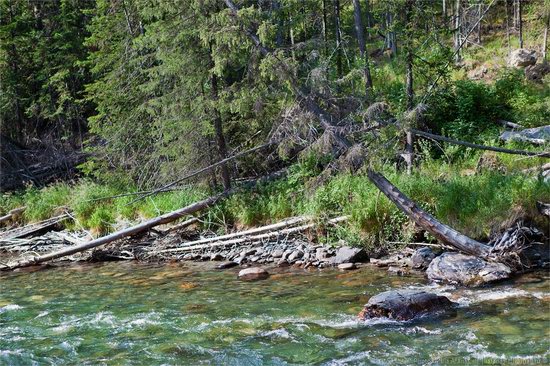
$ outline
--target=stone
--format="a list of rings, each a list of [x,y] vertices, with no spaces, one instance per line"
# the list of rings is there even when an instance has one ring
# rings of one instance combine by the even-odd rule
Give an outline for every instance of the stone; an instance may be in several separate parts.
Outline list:
[[[271,255],[272,255],[273,258],[280,258],[283,256],[284,252],[281,250],[274,250]]]
[[[469,286],[476,286],[509,278],[512,272],[509,267],[501,263],[488,262],[478,257],[466,255],[458,253],[445,253],[432,260],[426,271],[428,278],[433,281],[450,283]]]
[[[304,253],[302,251],[298,250],[295,251],[291,253],[293,254],[290,254],[287,259],[290,263],[291,262],[303,257]]]
[[[213,261],[219,261],[224,259],[224,257],[219,253],[215,253],[210,256],[210,260]]]
[[[534,82],[541,83],[546,75],[550,73],[550,64],[546,63],[541,63],[543,64],[537,64],[526,67],[525,71],[525,75],[526,79],[527,79]]]
[[[405,275],[409,274],[409,272],[406,268],[395,266],[389,266],[387,271],[390,273],[401,276],[405,276]]]
[[[354,248],[347,246],[341,246],[337,251],[335,257],[331,258],[330,262],[332,265],[336,265],[344,263],[352,263],[365,262],[369,260],[368,256],[364,249],[360,248]]]
[[[398,320],[409,320],[420,317],[429,316],[439,316],[454,313],[455,303],[449,300],[447,297],[418,290],[394,290],[387,291],[371,297],[359,315],[360,319],[366,319],[382,317]]]
[[[281,259],[277,262],[277,266],[280,267],[288,267],[290,265],[286,260],[282,259]]]
[[[550,143],[550,125],[533,128],[524,129],[520,131],[505,131],[500,135],[500,139],[507,142],[512,140],[519,141],[523,141],[539,145],[541,144]]]
[[[328,256],[328,252],[323,248],[317,248],[316,251],[315,258],[320,261],[325,260]]]
[[[216,266],[216,269],[226,269],[231,268],[239,265],[237,263],[233,261],[227,261],[229,262],[224,262]]]
[[[235,262],[239,265],[240,265],[246,262],[247,261],[247,257],[245,256],[241,256],[236,259],[235,258]]]
[[[475,80],[479,80],[484,78],[484,77],[488,72],[489,71],[486,65],[482,65],[480,66],[469,71],[468,71],[467,75],[469,79]]]
[[[509,65],[515,67],[525,67],[536,64],[537,59],[535,51],[531,51],[526,49],[518,49],[511,52],[509,60]]]
[[[352,270],[357,268],[355,264],[353,263],[343,263],[338,265],[338,269],[343,270]]]
[[[269,273],[264,269],[257,267],[252,267],[241,270],[238,275],[238,278],[244,280],[260,280],[265,279],[269,277]]]
[[[250,262],[258,262],[260,258],[259,256],[255,255],[256,256],[252,256],[250,259]]]
[[[194,254],[188,253],[183,256],[183,260],[192,260],[194,256],[192,255]]]
[[[430,249],[432,248],[424,247],[416,250],[414,254],[412,255],[411,260],[412,268],[417,269],[426,269],[434,258],[436,257],[435,253]]]

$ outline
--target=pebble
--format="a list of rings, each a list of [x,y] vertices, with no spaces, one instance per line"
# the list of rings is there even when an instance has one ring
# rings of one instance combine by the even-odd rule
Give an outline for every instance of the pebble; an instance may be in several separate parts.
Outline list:
[[[357,268],[355,264],[353,263],[343,263],[339,265],[338,264],[338,269],[343,270],[352,270]]]

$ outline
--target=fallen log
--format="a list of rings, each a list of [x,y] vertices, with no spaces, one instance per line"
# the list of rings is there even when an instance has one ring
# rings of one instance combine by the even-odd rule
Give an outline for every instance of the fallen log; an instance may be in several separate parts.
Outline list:
[[[382,193],[413,221],[425,230],[429,232],[442,242],[451,246],[462,252],[484,258],[488,257],[490,253],[490,247],[487,245],[472,239],[462,234],[448,226],[440,222],[431,215],[419,207],[409,198],[401,192],[390,182],[382,175],[369,168],[367,172],[369,178]]]
[[[311,216],[301,216],[299,217],[291,218],[277,223],[247,230],[229,234],[208,238],[198,240],[184,243],[184,247],[195,245],[204,244],[212,242],[217,242],[244,236],[258,234],[280,229],[302,223],[311,220]]]
[[[25,267],[53,260],[59,258],[67,256],[106,244],[115,240],[134,235],[159,225],[164,224],[206,208],[212,205],[228,195],[231,191],[227,191],[220,194],[213,196],[180,209],[171,212],[123,230],[118,231],[109,235],[81,244],[43,255],[37,256],[1,266],[0,270],[11,270],[17,268]]]
[[[63,214],[58,216],[45,220],[35,223],[30,224],[25,226],[12,229],[7,231],[0,234],[0,241],[4,240],[8,240],[25,237],[46,229],[56,225],[66,219],[70,217],[68,214]]]
[[[550,158],[550,152],[546,151],[538,152],[522,150],[514,149],[510,149],[491,146],[476,144],[464,141],[454,139],[443,136],[430,133],[415,129],[410,130],[415,134],[427,138],[445,142],[453,144],[458,145],[464,146],[476,149],[485,150],[518,155],[537,157]]]
[[[22,207],[16,208],[11,210],[5,215],[0,217],[0,223],[11,220],[15,217],[19,215],[26,210],[26,206],[24,206]]]
[[[169,253],[178,253],[210,248],[246,243],[254,242],[273,238],[285,235],[289,235],[305,231],[318,225],[315,223],[311,223],[299,226],[252,236],[239,237],[235,239],[216,241],[211,243],[187,246],[176,248],[166,249],[154,252],[154,254]],[[333,225],[348,220],[350,216],[340,216],[327,221],[327,224]]]
[[[171,232],[183,229],[200,221],[197,217],[193,217],[183,222],[170,227],[159,231],[163,234],[167,234]]]

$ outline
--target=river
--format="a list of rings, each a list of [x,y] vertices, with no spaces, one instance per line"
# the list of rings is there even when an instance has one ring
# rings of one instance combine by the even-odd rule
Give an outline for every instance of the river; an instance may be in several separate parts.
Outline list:
[[[181,263],[165,265],[155,265],[126,262],[112,262],[101,264],[73,265],[38,271],[0,274],[0,365],[76,364],[81,365],[281,365],[410,365],[547,364],[550,360],[550,277],[546,274],[530,274],[496,287],[471,290],[429,285],[420,277],[401,277],[389,275],[383,270],[368,266],[352,272],[332,270],[272,269],[272,276],[265,281],[245,282],[236,279],[237,269],[216,272],[210,264]],[[357,315],[370,296],[385,290],[404,287],[425,288],[448,295],[460,304],[456,317],[399,323],[387,320],[359,321]]]

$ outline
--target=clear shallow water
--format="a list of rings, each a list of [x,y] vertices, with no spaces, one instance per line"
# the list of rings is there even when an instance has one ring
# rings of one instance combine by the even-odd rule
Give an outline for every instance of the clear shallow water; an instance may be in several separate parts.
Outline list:
[[[368,267],[353,272],[288,270],[276,273],[265,281],[243,282],[236,279],[237,269],[224,271],[204,270],[204,265],[186,264],[156,266],[131,263],[109,263],[100,265],[78,265],[32,272],[0,274],[0,364],[13,365],[43,364],[174,365],[214,364],[223,365],[277,365],[300,364],[347,365],[547,364],[550,360],[550,279],[540,274],[526,276],[512,283],[491,289],[457,290],[450,287],[430,287],[431,290],[447,294],[462,305],[456,317],[433,321],[402,323],[387,321],[361,322],[356,316],[371,295],[391,288],[426,287],[423,278],[390,276],[384,271]]]

